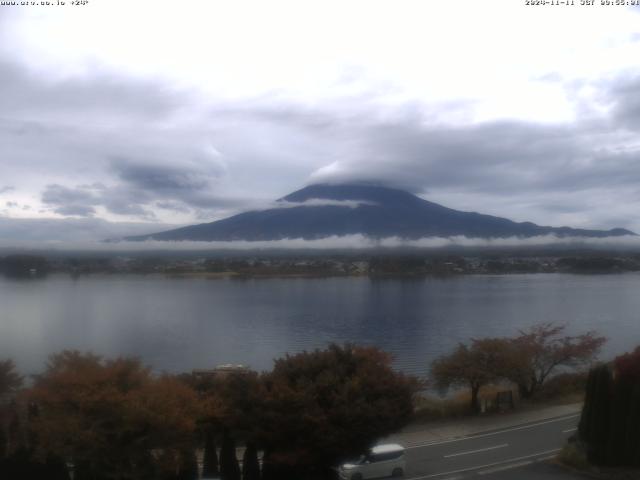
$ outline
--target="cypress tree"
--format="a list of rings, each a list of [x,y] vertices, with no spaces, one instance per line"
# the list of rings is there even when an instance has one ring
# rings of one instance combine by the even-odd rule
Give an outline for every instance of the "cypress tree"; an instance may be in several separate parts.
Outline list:
[[[260,480],[260,469],[257,452],[257,448],[254,442],[248,442],[244,453],[243,457],[242,480]]]
[[[627,464],[625,452],[625,445],[627,434],[627,423],[629,415],[629,408],[631,400],[632,386],[626,378],[622,377],[618,377],[613,384],[612,393],[613,394],[610,402],[609,425],[605,464],[614,466]]]
[[[236,455],[236,449],[235,442],[231,436],[225,430],[223,437],[220,455],[220,474],[221,480],[240,480],[241,476],[238,461]]]
[[[595,374],[593,394],[593,414],[591,417],[591,425],[589,429],[590,434],[587,439],[588,445],[588,455],[591,462],[597,464],[602,464],[606,463],[607,443],[609,437],[610,413],[610,408],[612,377],[610,369],[605,365],[596,367]]]
[[[215,434],[210,430],[208,430],[205,436],[205,440],[202,477],[207,478],[216,477],[219,473],[219,469],[218,458],[216,450]]]
[[[636,384],[633,392],[631,406],[631,410],[629,418],[629,426],[627,446],[629,458],[632,466],[640,467],[640,384]]]
[[[4,461],[4,460],[8,455],[8,440],[6,431],[2,421],[2,412],[0,412],[0,462]]]
[[[179,480],[198,480],[198,468],[197,459],[194,449],[186,449],[181,452],[180,459],[180,464],[178,476]]]
[[[589,372],[586,385],[585,397],[578,428],[579,437],[583,442],[588,443],[592,435],[592,430],[594,410],[593,406],[595,397],[596,369],[592,368]]]

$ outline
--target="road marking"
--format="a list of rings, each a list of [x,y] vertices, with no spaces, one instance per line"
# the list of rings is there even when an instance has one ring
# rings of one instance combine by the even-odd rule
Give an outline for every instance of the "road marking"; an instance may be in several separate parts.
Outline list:
[[[554,459],[558,456],[556,455],[551,455],[549,456],[542,457],[536,458],[537,463],[538,462],[545,461]]]
[[[577,430],[577,427],[572,428],[568,429],[562,431],[562,433],[567,433],[572,432]]]
[[[558,452],[562,449],[554,449],[529,455],[518,457],[488,464],[460,469],[452,471],[433,474],[423,476],[406,478],[405,480],[422,480],[432,478],[464,472],[466,472],[483,469],[499,465],[503,465],[511,462],[515,462],[538,456],[543,456]]]
[[[503,444],[501,445],[493,446],[475,450],[462,452],[446,455],[444,455],[444,458],[450,458],[465,455],[477,453],[501,448],[508,447],[508,444]]]
[[[503,430],[482,434],[472,435],[441,441],[428,442],[423,444],[418,444],[405,447],[405,449],[410,449],[421,448],[429,446],[439,445],[462,441],[471,439],[482,438],[515,431],[531,428],[542,425],[568,420],[580,416],[580,414],[574,414],[568,416],[522,426],[510,428]]]
[[[504,466],[500,466],[485,470],[479,471],[478,474],[483,475],[500,472],[503,471],[528,465],[535,463],[531,460],[526,460],[528,461],[524,461]]]

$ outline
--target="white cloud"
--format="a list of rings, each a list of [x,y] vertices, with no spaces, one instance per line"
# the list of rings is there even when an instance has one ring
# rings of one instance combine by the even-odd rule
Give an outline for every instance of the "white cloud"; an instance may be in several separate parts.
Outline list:
[[[529,247],[557,247],[561,246],[636,250],[640,249],[640,236],[628,236],[593,238],[575,237],[559,237],[551,235],[523,238],[517,237],[486,239],[460,236],[448,237],[428,237],[412,240],[403,239],[399,237],[391,237],[376,239],[357,234],[355,235],[335,236],[314,240],[307,240],[300,238],[291,238],[269,241],[161,241],[149,240],[137,242],[124,241],[106,242],[79,240],[70,240],[26,241],[19,244],[22,249],[41,249],[46,248],[67,251],[81,250],[85,251],[124,252],[149,251],[213,251],[230,250],[234,251],[307,250],[335,250],[348,249],[365,250],[382,248],[392,250],[409,248],[426,250],[450,247],[483,248]],[[0,238],[0,247],[16,247],[15,243]]]

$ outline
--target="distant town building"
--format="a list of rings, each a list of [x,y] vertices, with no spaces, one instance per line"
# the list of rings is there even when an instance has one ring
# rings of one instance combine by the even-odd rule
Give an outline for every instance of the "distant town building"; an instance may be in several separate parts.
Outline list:
[[[239,364],[223,364],[219,365],[212,369],[196,369],[192,370],[193,376],[205,379],[208,378],[223,378],[231,374],[246,374],[251,371],[248,366],[243,365]]]

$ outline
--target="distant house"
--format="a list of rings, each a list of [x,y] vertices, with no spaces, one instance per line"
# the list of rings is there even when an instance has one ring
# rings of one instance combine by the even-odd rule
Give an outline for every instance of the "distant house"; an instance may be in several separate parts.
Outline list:
[[[205,379],[210,378],[224,378],[231,374],[246,374],[251,371],[249,367],[244,365],[238,364],[223,364],[219,365],[212,369],[196,369],[192,370],[193,377]]]

